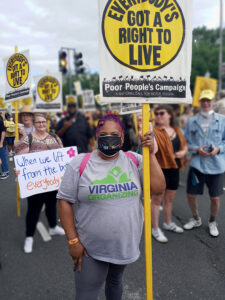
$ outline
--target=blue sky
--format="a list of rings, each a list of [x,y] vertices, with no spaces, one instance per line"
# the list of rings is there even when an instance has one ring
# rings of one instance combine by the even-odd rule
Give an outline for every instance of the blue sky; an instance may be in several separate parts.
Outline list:
[[[62,46],[75,48],[83,53],[85,63],[93,71],[98,69],[98,11],[97,0],[26,0],[22,1],[12,0],[2,0],[0,3],[0,58],[10,55],[14,52],[14,46],[17,45],[19,50],[30,49],[31,62],[32,66],[32,74],[41,74],[47,70],[51,72],[58,70],[58,51]],[[209,28],[215,28],[219,26],[219,0],[193,0],[193,28],[204,25]],[[0,59],[0,91],[4,82],[2,58]]]

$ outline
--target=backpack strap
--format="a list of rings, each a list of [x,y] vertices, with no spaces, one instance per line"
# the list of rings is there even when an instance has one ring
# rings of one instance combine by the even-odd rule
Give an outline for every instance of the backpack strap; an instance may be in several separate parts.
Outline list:
[[[83,158],[81,163],[79,171],[80,175],[81,177],[87,164],[91,155],[91,153],[86,153]],[[137,158],[130,152],[124,152],[127,157],[129,157],[136,166],[139,167],[139,164]]]
[[[137,158],[130,152],[124,152],[125,155],[130,158],[137,167],[139,167],[139,164]]]
[[[29,152],[30,152],[33,138],[32,133],[29,133],[28,136],[29,148]]]
[[[49,132],[49,136],[50,134],[53,138],[54,137],[58,144],[59,144],[59,142],[57,138],[57,135],[55,133]]]
[[[85,168],[88,162],[91,155],[91,153],[86,153],[83,158],[81,163],[79,171],[81,177],[81,175],[82,175]]]

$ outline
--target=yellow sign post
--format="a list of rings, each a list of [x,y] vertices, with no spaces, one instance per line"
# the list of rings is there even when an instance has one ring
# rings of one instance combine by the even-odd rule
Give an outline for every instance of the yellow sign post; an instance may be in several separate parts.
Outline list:
[[[153,300],[153,295],[152,272],[152,251],[151,228],[151,213],[150,190],[150,166],[149,147],[143,147],[143,178],[144,210],[145,230],[144,234],[145,238],[145,256],[146,264],[145,262],[146,268],[146,300]],[[143,135],[149,131],[149,120],[150,116],[149,109],[149,104],[143,104],[142,109],[142,125]]]
[[[15,101],[14,104],[15,102],[15,117],[16,133],[15,138],[16,136],[16,141],[20,140],[19,139],[18,122],[18,115],[19,101]],[[20,208],[20,199],[19,186],[18,181],[16,185],[17,193],[17,216],[20,216],[21,215]],[[16,45],[15,47],[15,53],[19,52],[18,51],[18,47]]]

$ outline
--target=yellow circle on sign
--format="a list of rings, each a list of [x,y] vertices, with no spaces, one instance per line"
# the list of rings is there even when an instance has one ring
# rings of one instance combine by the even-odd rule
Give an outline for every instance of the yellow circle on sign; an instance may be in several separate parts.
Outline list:
[[[102,25],[102,32],[105,44],[112,56],[121,64],[131,69],[145,72],[159,70],[167,65],[176,58],[183,44],[185,36],[185,23],[182,11],[175,0],[168,1],[162,0],[154,0],[142,1],[142,3],[137,3],[137,1],[118,1],[112,0],[107,3],[103,14]]]
[[[41,99],[46,102],[51,102],[55,100],[58,97],[60,89],[60,85],[57,79],[51,76],[46,76],[42,78],[41,78],[38,83],[38,94]]]
[[[29,64],[27,58],[23,55],[19,53],[12,55],[9,59],[7,63],[6,72],[7,79],[10,86],[14,88],[17,88],[22,86],[26,81],[28,77],[29,73]]]

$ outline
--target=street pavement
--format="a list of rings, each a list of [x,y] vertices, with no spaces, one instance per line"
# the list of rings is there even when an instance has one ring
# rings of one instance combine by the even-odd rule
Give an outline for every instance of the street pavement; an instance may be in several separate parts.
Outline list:
[[[24,254],[23,247],[25,226],[26,200],[21,200],[21,217],[17,217],[16,208],[16,186],[13,171],[13,163],[10,162],[11,173],[10,178],[0,181],[0,260],[2,267],[0,271],[0,300],[67,300],[74,299],[75,293],[72,260],[68,254],[68,247],[65,237],[59,236],[53,237],[51,241],[44,242],[40,234],[36,231],[33,254]],[[219,238],[211,238],[208,233],[207,225],[209,214],[209,199],[206,192],[204,196],[199,197],[199,210],[203,223],[203,227],[181,234],[165,232],[169,240],[168,244],[160,244],[153,240],[153,277],[154,299],[172,300],[177,299],[181,300],[200,299],[204,300],[211,299],[225,299],[225,212],[224,195],[221,199],[221,207],[218,219],[220,234]],[[124,275],[124,291],[123,300],[144,300],[146,296],[145,287],[145,266],[144,243],[142,238],[141,245],[141,256],[138,261],[128,266]],[[178,191],[174,202],[173,219],[179,224],[184,224],[190,216],[186,198],[185,187],[181,186]],[[181,173],[181,181],[185,185],[186,180],[186,171]],[[47,227],[46,219],[43,211],[40,220]],[[99,300],[105,299],[103,288]],[[162,224],[162,213],[160,223]]]

